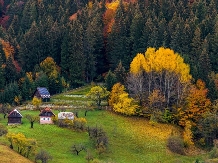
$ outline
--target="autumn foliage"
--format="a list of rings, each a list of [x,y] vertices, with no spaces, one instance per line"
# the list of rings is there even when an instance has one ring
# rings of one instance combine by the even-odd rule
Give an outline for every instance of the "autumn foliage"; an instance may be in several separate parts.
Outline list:
[[[158,90],[163,97],[165,101],[165,107],[181,104],[184,99],[189,83],[192,78],[190,74],[190,69],[188,64],[184,63],[184,59],[177,53],[170,49],[162,47],[158,49],[152,48],[148,48],[145,54],[140,53],[136,55],[133,59],[130,65],[130,74],[128,80],[128,86],[127,86],[130,91],[136,95],[140,94],[141,99],[146,99],[155,91],[153,90]],[[136,80],[132,80],[135,78]]]
[[[1,45],[2,43],[3,50],[5,54],[6,59],[10,58],[9,57],[9,56],[13,57],[15,51],[13,46],[11,45],[10,44],[10,43],[1,39],[0,40]]]
[[[189,94],[186,100],[187,100],[187,107],[186,105],[183,109],[181,108],[178,109],[180,118],[179,123],[180,125],[185,126],[186,121],[189,120],[193,122],[195,124],[199,119],[203,117],[204,113],[209,112],[211,108],[211,103],[210,99],[207,98],[208,89],[206,89],[205,84],[202,80],[198,79],[196,84],[191,87]]]
[[[136,114],[136,110],[138,107],[137,103],[136,105],[133,98],[129,97],[129,95],[126,91],[125,93],[125,87],[119,83],[116,83],[113,87],[111,93],[110,92],[109,104],[115,112],[120,113],[126,115],[132,115]]]

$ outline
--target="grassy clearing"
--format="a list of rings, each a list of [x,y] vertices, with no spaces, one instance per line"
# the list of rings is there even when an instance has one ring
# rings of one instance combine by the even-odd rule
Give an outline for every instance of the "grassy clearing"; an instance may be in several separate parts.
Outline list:
[[[99,156],[96,151],[92,142],[89,140],[88,133],[84,132],[78,132],[71,130],[58,127],[54,125],[40,125],[39,123],[35,123],[33,129],[30,129],[30,123],[23,117],[23,125],[15,127],[8,126],[9,132],[19,132],[24,133],[27,137],[36,139],[38,144],[38,149],[44,149],[50,153],[54,158],[49,163],[70,163],[68,162],[82,163],[86,162],[85,158],[86,154],[85,152],[81,152],[78,157],[70,152],[70,147],[75,143],[83,143],[91,152],[94,157],[100,160],[109,161],[115,163],[131,163],[135,162],[152,163],[193,163],[197,158],[201,158],[204,156],[185,156],[177,155],[168,151],[166,147],[166,140],[171,133],[172,132],[179,132],[179,129],[174,126],[166,124],[150,124],[145,118],[131,117],[126,117],[115,114],[109,111],[102,110],[88,111],[86,118],[84,115],[84,109],[79,109],[82,104],[77,102],[81,99],[81,101],[87,101],[87,99],[78,97],[74,95],[84,95],[91,89],[87,86],[73,91],[67,92],[68,95],[72,95],[73,98],[78,98],[77,101],[68,99],[70,96],[66,96],[66,94],[60,94],[52,97],[52,100],[62,98],[63,101],[67,100],[66,104],[73,104],[79,111],[79,117],[85,117],[88,123],[87,125],[92,127],[95,126],[102,127],[106,132],[108,137],[109,143],[107,152]],[[20,112],[25,116],[25,114],[33,114],[38,115],[39,111],[32,111],[24,110]],[[0,138],[0,142],[8,145],[8,141],[3,138]],[[7,125],[6,119],[0,119],[0,123]],[[57,110],[53,111],[57,114]],[[31,159],[34,159],[32,155]]]
[[[85,158],[86,154],[85,152],[81,152],[78,157],[70,152],[70,147],[75,143],[83,143],[90,149],[93,156],[101,160],[109,160],[118,163],[131,163],[135,161],[140,162],[153,163],[157,162],[166,163],[172,163],[180,161],[190,163],[194,161],[197,157],[175,155],[166,149],[166,139],[172,131],[178,131],[178,129],[170,125],[164,124],[157,124],[154,126],[144,119],[132,117],[125,117],[106,111],[90,111],[86,117],[89,126],[98,126],[103,128],[107,133],[109,141],[108,151],[104,155],[98,156],[86,132],[78,132],[67,129],[60,128],[54,125],[40,125],[39,123],[35,123],[32,130],[28,121],[23,117],[23,125],[15,127],[8,126],[10,132],[14,132],[16,133],[20,132],[24,134],[29,138],[36,138],[38,145],[38,149],[46,149],[53,157],[52,163],[67,163],[71,162],[82,163],[86,162]],[[23,115],[31,113],[34,114],[38,114],[38,111],[21,111]],[[79,115],[83,118],[84,112],[80,111]],[[31,157],[32,161],[35,158]]]

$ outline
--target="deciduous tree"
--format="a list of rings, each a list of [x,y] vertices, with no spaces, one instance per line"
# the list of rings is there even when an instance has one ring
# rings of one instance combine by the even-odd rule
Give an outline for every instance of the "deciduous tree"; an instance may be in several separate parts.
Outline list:
[[[99,109],[102,101],[102,100],[106,100],[109,95],[110,92],[105,89],[107,88],[100,86],[96,86],[92,87],[90,91],[86,96],[92,100],[95,101],[95,102],[98,107]]]

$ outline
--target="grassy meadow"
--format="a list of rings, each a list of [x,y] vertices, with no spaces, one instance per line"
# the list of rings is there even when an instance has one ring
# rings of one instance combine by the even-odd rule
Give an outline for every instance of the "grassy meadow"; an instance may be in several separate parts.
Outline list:
[[[33,138],[37,140],[37,150],[44,149],[52,155],[53,159],[48,163],[83,163],[87,162],[85,158],[87,154],[85,151],[80,152],[78,156],[72,153],[70,149],[72,145],[80,143],[84,144],[94,157],[104,162],[117,163],[132,163],[136,162],[143,163],[194,163],[197,158],[201,160],[202,155],[188,156],[177,155],[169,151],[166,147],[166,140],[172,132],[178,133],[179,129],[174,126],[167,124],[150,124],[149,121],[143,118],[133,117],[127,117],[116,114],[110,111],[100,110],[89,111],[86,116],[84,116],[85,109],[79,109],[78,113],[79,117],[85,117],[87,122],[87,126],[95,127],[94,126],[102,127],[107,134],[109,142],[107,152],[100,155],[98,155],[93,143],[90,139],[87,132],[80,132],[64,128],[57,127],[56,125],[40,125],[38,122],[34,124],[34,128],[30,129],[30,124],[26,118],[22,118],[23,125],[17,126],[8,126],[8,131],[16,133],[21,132],[28,138]],[[84,87],[64,94],[60,94],[52,97],[52,102],[54,105],[56,101],[60,100],[66,103],[70,101],[69,105],[75,106],[69,110],[77,109],[77,106],[85,105],[88,100],[83,96],[78,96],[86,94],[89,91],[90,87]],[[26,114],[33,114],[38,115],[40,111],[22,110],[21,113],[24,117]],[[0,137],[0,144],[9,145],[9,142],[4,137]],[[0,119],[0,123],[7,125],[7,120],[3,118],[3,114]],[[57,115],[58,110],[52,109]],[[29,159],[34,160],[33,155]],[[2,153],[0,149],[0,158]]]

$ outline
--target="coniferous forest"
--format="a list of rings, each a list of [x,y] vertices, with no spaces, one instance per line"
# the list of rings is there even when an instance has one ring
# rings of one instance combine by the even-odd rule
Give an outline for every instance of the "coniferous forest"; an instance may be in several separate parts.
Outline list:
[[[213,140],[218,138],[218,129],[217,125],[218,115],[218,7],[218,1],[212,0],[92,0],[0,0],[0,104],[8,104],[19,105],[32,98],[33,93],[36,87],[46,87],[52,95],[95,82],[105,84],[101,87],[96,86],[92,88],[87,96],[91,98],[96,91],[102,93],[102,99],[98,99],[97,104],[100,109],[101,100],[107,99],[108,105],[114,112],[128,116],[146,117],[153,122],[171,123],[181,126],[184,131],[184,140],[187,146],[197,143],[205,147],[213,145]]]
[[[156,48],[163,47],[169,48],[180,54],[190,66],[191,73],[193,80],[202,79],[209,90],[209,96],[212,100],[217,98],[218,62],[217,56],[218,42],[218,23],[217,19],[218,5],[217,1],[211,0],[190,1],[186,0],[158,0],[150,1],[146,0],[142,1],[88,1],[84,0],[66,1],[30,0],[17,1],[1,0],[0,2],[1,30],[0,34],[1,42],[0,47],[0,59],[1,65],[0,74],[1,102],[13,103],[16,95],[21,101],[29,98],[36,86],[44,86],[48,87],[52,94],[60,92],[68,87],[72,88],[83,85],[88,82],[98,80],[100,81],[106,72],[115,70],[120,62],[127,72],[131,62],[137,53],[144,53],[148,47],[152,47]]]

